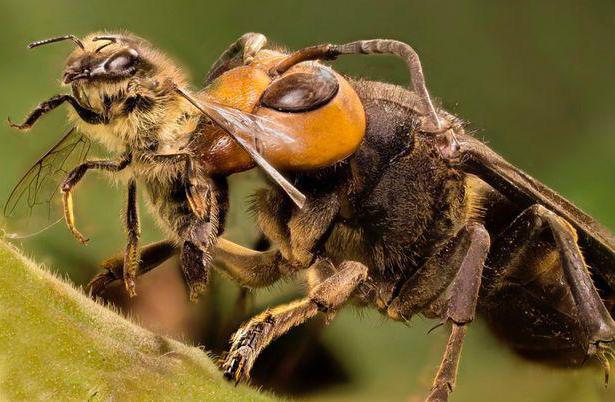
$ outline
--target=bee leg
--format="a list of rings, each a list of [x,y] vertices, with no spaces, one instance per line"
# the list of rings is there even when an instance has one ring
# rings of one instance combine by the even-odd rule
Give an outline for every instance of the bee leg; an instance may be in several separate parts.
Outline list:
[[[90,124],[101,124],[106,122],[104,116],[82,106],[73,96],[66,94],[62,94],[54,96],[38,105],[26,118],[24,122],[20,124],[13,123],[10,119],[8,119],[9,125],[20,130],[26,130],[31,128],[39,118],[66,102],[70,103],[82,120]]]
[[[337,44],[323,44],[313,46],[299,50],[293,53],[272,68],[270,75],[281,75],[291,67],[300,62],[310,60],[332,60],[341,55],[360,54],[390,54],[398,56],[406,62],[408,68],[413,89],[419,96],[423,104],[424,112],[428,115],[433,127],[429,127],[430,131],[438,131],[441,124],[425,83],[425,79],[419,57],[415,50],[409,45],[400,41],[385,39],[375,39],[371,40],[362,40],[339,45]]]
[[[73,235],[78,241],[84,245],[86,245],[89,240],[76,228],[74,217],[74,213],[72,193],[70,190],[66,191],[62,190],[62,199],[64,216],[67,226]]]
[[[282,335],[292,328],[303,323],[321,312],[332,314],[344,303],[348,300],[358,286],[367,278],[368,270],[365,265],[352,261],[345,261],[339,265],[339,269],[331,276],[321,282],[311,290],[306,298],[268,310],[255,317],[237,331],[232,338],[232,345],[223,365],[225,379],[237,382],[247,380],[251,369],[258,355],[270,342]]]
[[[199,174],[191,158],[186,159],[186,196],[190,208],[197,218],[202,219],[209,216],[210,212],[209,210],[210,204],[209,200],[212,195],[209,183],[200,184],[199,179]]]
[[[226,193],[226,184],[219,183],[213,180],[201,178],[200,182],[195,182],[191,187],[196,198],[200,199],[207,213],[203,218],[191,217],[189,226],[179,234],[184,240],[181,253],[181,266],[189,291],[189,297],[191,301],[195,302],[200,294],[206,290],[209,271],[222,225],[221,221],[228,206],[228,199]]]
[[[185,241],[183,244],[180,259],[181,257],[181,266],[185,281],[188,287],[189,294],[189,298],[192,302],[196,302],[200,294],[206,290],[208,280],[211,258],[207,252],[203,251],[201,247],[191,241]]]
[[[135,179],[131,179],[128,185],[128,194],[126,214],[127,243],[124,257],[123,278],[126,289],[130,297],[136,296],[136,290],[135,281],[137,274],[139,263],[138,243],[140,236],[140,227],[137,203],[137,187]]]
[[[234,67],[245,64],[249,64],[257,53],[266,45],[267,39],[263,34],[250,32],[243,35],[228,47],[213,64],[208,73],[206,78],[205,85],[207,85],[224,72]],[[242,57],[238,61],[238,56]]]
[[[136,276],[142,275],[157,267],[170,258],[177,254],[179,250],[173,242],[166,240],[149,244],[139,249],[138,266]],[[101,265],[105,271],[96,275],[86,286],[86,291],[94,297],[99,297],[108,285],[117,280],[123,279],[124,275],[123,271],[124,267],[125,254],[121,254],[104,261]]]
[[[185,198],[171,208],[164,211],[165,217],[178,236],[183,242],[180,255],[182,271],[188,287],[190,300],[196,302],[198,295],[206,289],[209,269],[215,245],[220,234],[228,204],[227,184],[225,180],[213,179],[204,175],[197,174],[190,153],[177,153],[175,154],[151,154],[150,158],[154,161],[171,165],[179,163],[184,163],[186,177],[182,178],[184,189]]]
[[[62,198],[64,210],[64,215],[67,226],[76,239],[83,244],[86,244],[88,240],[80,233],[75,224],[73,205],[72,190],[79,182],[88,170],[93,169],[97,169],[116,172],[122,170],[131,162],[131,158],[130,154],[125,154],[123,158],[119,161],[110,161],[106,160],[100,161],[87,161],[78,166],[68,173],[61,186]]]

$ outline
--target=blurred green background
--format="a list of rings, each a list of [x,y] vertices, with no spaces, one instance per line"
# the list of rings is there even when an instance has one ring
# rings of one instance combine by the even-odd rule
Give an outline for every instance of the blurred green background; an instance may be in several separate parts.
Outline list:
[[[312,44],[384,37],[410,42],[420,54],[431,92],[447,109],[469,121],[477,134],[505,157],[566,196],[611,229],[615,228],[615,76],[615,2],[610,0],[589,2],[417,1],[223,1],[56,1],[0,0],[0,54],[0,111],[18,121],[38,102],[58,93],[63,61],[72,45],[63,43],[29,52],[24,45],[33,40],[68,33],[79,35],[102,29],[126,29],[145,37],[177,59],[190,73],[196,85],[220,52],[245,31],[265,33],[271,41],[293,49]],[[447,337],[444,329],[425,335],[433,323],[416,317],[408,328],[371,313],[345,309],[322,334],[323,343],[334,352],[349,377],[344,384],[317,390],[305,397],[319,400],[420,401],[429,387]],[[492,338],[479,322],[471,328],[453,401],[614,401],[615,390],[603,391],[602,374],[595,370],[569,372],[545,368],[519,360]],[[76,193],[78,227],[92,240],[86,248],[79,245],[62,225],[20,243],[27,253],[81,285],[97,272],[96,262],[122,250],[124,240],[121,219],[124,192],[94,173],[81,183]],[[4,201],[20,174],[59,137],[66,125],[63,110],[44,118],[27,136],[2,125],[0,198]],[[336,61],[336,67],[345,73],[407,85],[405,65],[392,57],[356,57]],[[227,236],[248,245],[256,236],[252,219],[244,213],[245,198],[257,181],[254,172],[232,179],[233,206]],[[190,306],[183,325],[161,326],[163,313],[136,308],[131,311],[148,327],[191,340],[181,329],[208,325]],[[288,299],[300,285],[290,284],[257,294],[256,307],[271,303],[274,298]],[[143,242],[162,237],[143,210]],[[141,295],[156,294],[155,286],[144,286]]]

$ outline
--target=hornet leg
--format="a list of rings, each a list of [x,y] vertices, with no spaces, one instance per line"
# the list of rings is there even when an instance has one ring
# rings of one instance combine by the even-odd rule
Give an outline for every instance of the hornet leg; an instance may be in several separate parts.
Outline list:
[[[573,304],[576,308],[576,315],[572,316],[573,323],[568,327],[578,328],[571,337],[578,340],[563,342],[567,345],[572,342],[580,342],[577,346],[588,357],[595,357],[605,368],[605,382],[608,381],[610,366],[609,360],[613,357],[615,338],[615,323],[595,287],[578,245],[576,231],[565,220],[543,206],[536,204],[526,209],[498,238],[494,246],[494,254],[488,261],[489,268],[486,272],[488,282],[492,284],[490,288],[485,289],[486,296],[495,291],[497,297],[497,288],[511,281],[523,284],[541,273],[524,272],[522,263],[528,254],[532,252],[532,246],[541,240],[543,234],[547,231],[551,234],[556,252],[559,253],[563,283],[557,281],[549,287],[553,288],[568,288]],[[550,342],[553,348],[562,342],[556,335],[550,335],[554,337]]]
[[[450,321],[452,325],[451,332],[443,358],[433,383],[432,389],[426,401],[431,402],[443,402],[448,400],[448,396],[454,389],[462,349],[463,341],[467,331],[467,325],[474,320],[484,264],[489,250],[490,242],[488,232],[480,225],[472,234],[473,240],[462,263],[461,267],[451,289],[451,296],[448,302],[444,320]]]
[[[265,190],[257,193],[254,201],[253,208],[256,212],[257,223],[265,235],[277,245],[283,257],[291,262],[298,269],[309,268],[319,254],[333,227],[333,222],[339,211],[340,207],[337,195],[331,194],[310,195],[302,209],[297,209],[280,190]]]
[[[255,317],[239,329],[232,339],[232,346],[223,365],[224,374],[227,379],[237,382],[248,379],[250,371],[258,355],[272,341],[285,333],[292,328],[303,323],[316,315],[319,311],[331,314],[347,301],[355,290],[367,277],[368,272],[367,267],[357,262],[347,261],[340,264],[337,272],[310,290],[308,297],[266,311]]]
[[[457,371],[463,342],[467,330],[467,326],[474,318],[483,267],[490,245],[489,234],[481,224],[470,223],[438,251],[402,286],[399,296],[390,303],[387,313],[391,317],[398,320],[407,320],[414,314],[424,311],[443,298],[447,300],[440,315],[452,324],[450,337],[440,366],[427,401],[446,401],[455,384]]]
[[[432,126],[431,130],[436,131],[440,130],[440,121],[426,86],[421,64],[419,57],[415,50],[409,45],[400,41],[385,39],[375,39],[373,40],[362,40],[340,45],[334,44],[325,44],[313,46],[296,51],[283,60],[272,69],[270,75],[281,75],[291,67],[296,64],[308,60],[332,60],[341,55],[358,54],[390,54],[398,56],[406,62],[408,68],[413,89],[419,96],[425,113],[428,115]]]
[[[217,263],[215,267],[228,276],[234,281],[244,287],[255,288],[270,286],[282,277],[282,275],[292,272],[287,262],[277,250],[265,251],[256,251],[236,244],[226,239],[220,238],[216,246],[215,258]]]
[[[240,65],[249,64],[257,53],[266,45],[267,39],[263,34],[250,32],[243,35],[233,43],[223,52],[212,66],[209,71],[206,78],[205,85],[207,85],[216,78],[226,71]]]

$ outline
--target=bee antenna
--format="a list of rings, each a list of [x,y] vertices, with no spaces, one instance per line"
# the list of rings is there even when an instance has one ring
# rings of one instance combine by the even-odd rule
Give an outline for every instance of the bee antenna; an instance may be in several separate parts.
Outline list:
[[[114,42],[112,43],[116,43],[121,40],[121,37],[120,37],[116,35],[99,35],[101,36],[96,36],[91,39],[94,41],[100,41],[104,40]]]
[[[92,37],[92,41],[109,41],[95,49],[95,53],[99,52],[106,47],[113,44],[121,43],[125,42],[125,37],[117,35],[103,35],[99,36]]]
[[[73,35],[65,35],[63,36],[55,37],[42,40],[33,42],[28,45],[29,49],[40,46],[48,44],[62,41],[67,40],[71,40],[78,46],[83,50],[85,49],[84,45],[80,39]]]

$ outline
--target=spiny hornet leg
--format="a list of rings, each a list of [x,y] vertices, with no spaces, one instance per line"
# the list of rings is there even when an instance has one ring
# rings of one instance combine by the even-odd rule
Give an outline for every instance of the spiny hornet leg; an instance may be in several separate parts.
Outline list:
[[[566,279],[571,288],[573,297],[577,305],[583,323],[590,338],[590,343],[596,347],[596,352],[601,352],[602,346],[615,343],[615,323],[597,291],[594,285],[578,245],[576,232],[565,220],[545,208],[538,206],[536,209],[540,217],[546,221],[553,235],[556,245],[559,250]]]
[[[205,85],[207,85],[224,72],[231,68],[230,63],[239,56],[241,56],[241,64],[249,64],[257,53],[267,44],[267,39],[263,34],[250,32],[243,35],[233,43],[223,52],[212,66],[207,75]]]
[[[243,49],[242,56],[244,65],[251,63],[255,56],[260,50],[266,46],[267,42],[267,38],[263,34],[257,33],[248,33],[243,35],[239,40]]]
[[[302,209],[293,211],[287,225],[290,233],[291,261],[295,264],[302,266],[309,266],[314,260],[314,253],[326,240],[333,229],[333,223],[340,209],[340,204],[337,194],[331,194],[309,198]]]
[[[266,240],[274,244],[281,255],[287,260],[292,259],[288,221],[292,213],[292,207],[289,207],[290,202],[286,196],[281,192],[267,189],[260,189],[253,196],[254,210],[259,212],[256,215],[256,221],[258,226],[263,233]]]
[[[130,297],[136,296],[136,290],[135,281],[137,274],[139,263],[138,241],[140,236],[140,230],[137,201],[137,186],[134,178],[128,182],[128,191],[126,215],[127,243],[124,258],[123,278],[126,289]]]
[[[425,79],[419,57],[415,50],[409,45],[400,41],[385,39],[376,39],[372,40],[364,40],[352,42],[340,45],[334,44],[324,44],[313,46],[296,51],[272,68],[270,75],[281,75],[291,67],[298,63],[309,60],[332,60],[341,55],[358,54],[390,54],[395,55],[403,59],[406,63],[409,71],[413,89],[418,94],[431,121],[431,126],[428,131],[437,132],[441,130],[441,123],[430,96],[425,83]]]
[[[173,242],[166,240],[149,244],[140,248],[139,255],[137,259],[138,265],[136,276],[142,275],[157,267],[176,254],[180,251]],[[99,297],[109,284],[124,277],[125,254],[121,254],[104,261],[101,265],[105,271],[98,274],[90,281],[86,287],[86,291],[90,293],[93,297]]]
[[[421,268],[403,284],[398,296],[389,303],[387,313],[391,318],[398,320],[409,320],[413,314],[428,311],[429,306],[448,296],[447,289],[451,292],[443,313],[444,320],[452,323],[451,333],[441,365],[435,378],[429,401],[446,401],[455,383],[458,364],[464,337],[467,330],[466,326],[473,320],[475,312],[483,267],[490,244],[489,234],[481,224],[471,223],[463,228],[429,258]]]
[[[417,271],[407,280],[403,284],[397,297],[390,301],[386,307],[388,316],[399,321],[408,321],[416,314],[423,312],[432,305],[442,298],[445,293],[459,274],[460,268],[470,252],[471,248],[477,243],[483,230],[481,226],[473,224],[468,224],[457,232],[454,236],[433,253]]]
[[[350,297],[358,286],[367,279],[368,271],[365,265],[352,261],[345,261],[339,265],[339,270],[310,290],[308,297],[297,301],[268,310],[255,317],[237,331],[232,338],[232,346],[223,365],[224,374],[225,378],[236,383],[242,380],[247,380],[251,369],[258,355],[272,341],[285,333],[292,328],[303,323],[320,312],[332,314]]]
[[[78,101],[73,96],[64,94],[54,96],[47,100],[41,103],[30,113],[22,124],[16,124],[11,121],[9,117],[8,121],[10,126],[17,129],[22,130],[30,129],[39,118],[66,102],[70,103],[82,120],[90,124],[101,124],[106,122],[104,116],[97,113],[80,105]]]
[[[467,325],[474,320],[484,264],[490,247],[490,240],[488,232],[482,225],[474,224],[469,228],[471,238],[471,242],[451,289],[451,296],[448,301],[444,318],[452,324],[451,332],[442,361],[437,373],[430,393],[426,400],[428,402],[446,402],[455,385],[460,357],[464,339],[467,331]]]
[[[131,161],[131,155],[127,152],[120,161],[111,161],[107,160],[97,161],[87,161],[81,164],[69,172],[62,184],[61,187],[64,214],[67,226],[77,240],[84,244],[88,241],[79,231],[75,226],[75,222],[73,208],[72,190],[83,177],[88,170],[93,169],[97,169],[116,172],[125,168]]]
[[[272,285],[281,278],[284,274],[288,274],[294,271],[282,256],[279,250],[261,251],[256,251],[236,244],[221,237],[217,242],[215,255],[216,267],[230,277],[241,286],[251,288],[260,288]]]
[[[532,252],[531,246],[544,237],[545,231],[550,231],[553,238],[555,248],[560,254],[561,266],[564,276],[564,282],[557,281],[553,286],[568,287],[577,311],[576,317],[572,317],[577,323],[582,334],[580,338],[586,340],[580,346],[587,349],[582,351],[589,357],[594,357],[604,367],[605,385],[608,380],[610,369],[609,360],[614,359],[615,324],[596,289],[577,243],[576,231],[565,220],[543,206],[536,203],[522,212],[495,240],[492,253],[487,263],[488,268],[485,272],[485,276],[492,285],[483,289],[485,300],[493,294],[498,297],[497,289],[510,280],[517,281],[522,278],[526,283],[533,279],[528,274],[536,276],[535,272],[526,272],[525,265],[519,266],[519,261],[524,261],[528,253]]]

